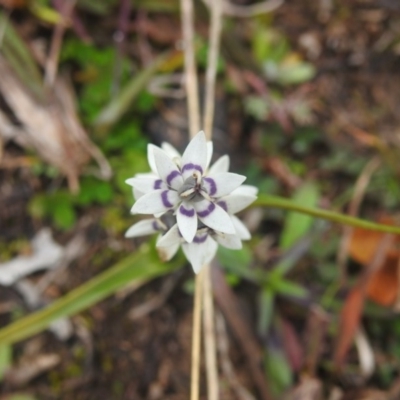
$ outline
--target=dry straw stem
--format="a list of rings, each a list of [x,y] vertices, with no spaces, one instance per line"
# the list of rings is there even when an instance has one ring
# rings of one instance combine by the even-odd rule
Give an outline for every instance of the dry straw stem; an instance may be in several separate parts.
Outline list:
[[[284,3],[284,0],[269,0],[265,1],[252,5],[244,6],[233,4],[228,0],[221,0],[222,6],[222,10],[224,15],[235,17],[241,17],[245,18],[257,16],[257,15],[274,11]],[[202,0],[208,7],[212,7],[213,3],[213,0]]]
[[[207,138],[211,141],[215,103],[215,85],[217,70],[220,40],[222,24],[222,0],[215,0],[210,8],[211,16],[211,25],[210,29],[208,58],[206,76],[206,88],[204,110],[204,118],[203,127]],[[212,292],[210,265],[203,266],[204,276],[203,301],[204,313],[203,317],[204,329],[205,351],[206,366],[208,389],[208,400],[218,400],[219,396],[218,374],[215,332],[215,315]]]
[[[66,28],[68,24],[77,0],[72,0],[63,4],[62,15],[62,20],[56,25],[51,42],[49,55],[46,61],[45,70],[45,82],[48,87],[52,87],[55,82],[57,74],[59,57],[63,36]]]
[[[209,400],[219,400],[218,372],[217,365],[215,329],[215,315],[212,292],[211,273],[211,265],[208,264],[203,266],[202,270],[204,274],[203,289],[203,306],[204,310],[203,313],[204,335],[206,367],[207,379],[207,391]]]
[[[364,195],[372,176],[380,166],[381,162],[379,157],[375,157],[364,168],[356,182],[354,189],[354,193],[349,205],[348,215],[357,216]],[[353,230],[352,226],[344,226],[337,259],[338,265],[340,272],[342,285],[343,283],[344,285],[347,279],[346,264],[348,256],[350,240]]]
[[[185,65],[185,70],[186,86],[190,137],[192,138],[197,134],[200,129],[200,119],[198,93],[198,84],[194,51],[193,7],[192,0],[181,0],[181,13],[183,36],[183,42]],[[204,268],[196,277],[193,316],[191,378],[191,400],[199,400],[200,378],[200,365],[201,343],[201,310],[204,274]]]
[[[204,130],[207,138],[211,141],[212,135],[212,131],[215,103],[215,85],[219,51],[222,22],[222,0],[214,0],[213,4],[210,8],[211,16],[211,23],[209,41],[209,46],[206,76],[206,89],[204,109]]]
[[[191,400],[199,400],[200,378],[200,370],[201,338],[201,312],[202,296],[204,276],[204,268],[196,277],[195,285],[194,306],[193,314],[192,337],[192,352],[191,375]]]
[[[185,65],[185,72],[189,122],[189,127],[190,137],[192,138],[200,131],[200,115],[199,108],[198,85],[195,60],[194,45],[193,13],[193,5],[192,0],[181,0],[182,29],[183,31],[183,42]]]

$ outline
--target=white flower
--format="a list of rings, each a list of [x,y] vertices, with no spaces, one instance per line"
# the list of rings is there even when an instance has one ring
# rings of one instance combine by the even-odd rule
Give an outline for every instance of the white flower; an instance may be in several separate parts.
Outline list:
[[[214,230],[228,234],[235,234],[235,227],[231,218],[217,200],[226,196],[239,187],[246,178],[244,176],[223,171],[228,163],[226,158],[221,159],[207,171],[211,156],[211,151],[207,149],[206,139],[203,132],[199,132],[188,145],[181,158],[177,152],[173,160],[164,150],[152,145],[149,150],[153,154],[148,156],[151,169],[155,174],[145,176],[141,175],[127,180],[128,184],[132,185],[137,192],[143,193],[136,202],[130,212],[135,213],[160,215],[172,209],[176,214],[178,227],[183,237],[188,243],[192,242],[196,234],[198,226],[198,219],[206,226]]]
[[[140,214],[153,214],[154,218],[140,221],[129,228],[125,236],[130,238],[159,232],[159,236],[156,243],[157,250],[164,261],[171,259],[180,246],[196,273],[214,258],[219,245],[232,249],[242,249],[242,240],[248,240],[251,236],[247,228],[234,214],[244,209],[256,199],[257,188],[242,184],[246,177],[229,172],[229,157],[225,155],[219,159],[209,168],[212,155],[212,142],[206,142],[204,132],[200,132],[188,145],[182,156],[177,150],[167,143],[163,143],[161,148],[148,144],[148,159],[151,172],[137,175],[126,182],[132,186],[136,202],[131,211]]]

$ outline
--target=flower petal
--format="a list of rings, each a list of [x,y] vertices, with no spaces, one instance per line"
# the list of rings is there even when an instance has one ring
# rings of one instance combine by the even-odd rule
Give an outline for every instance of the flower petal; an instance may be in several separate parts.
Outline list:
[[[247,228],[240,219],[235,216],[231,215],[231,220],[234,226],[236,231],[236,235],[242,240],[248,240],[251,238],[251,234]]]
[[[196,212],[193,206],[188,202],[183,202],[178,209],[176,214],[179,230],[184,239],[189,243],[191,243],[196,233],[198,224],[197,221],[197,217]]]
[[[161,260],[165,262],[165,261],[169,261],[175,255],[178,250],[180,246],[180,243],[175,243],[170,246],[166,247],[156,247],[158,254]]]
[[[152,176],[153,177],[136,177],[128,179],[125,182],[139,191],[139,192],[146,193],[159,189],[168,189],[167,185],[163,182],[160,178]]]
[[[175,245],[176,243],[180,244],[182,240],[182,238],[179,232],[178,225],[176,224],[170,228],[164,235],[158,238],[156,245],[156,247],[169,247]]]
[[[177,225],[173,226],[166,234],[162,236],[160,235],[157,240],[156,244],[156,248],[159,255],[162,261],[168,261],[175,255],[179,248],[181,241],[181,237],[179,233]]]
[[[208,200],[205,199],[200,201],[193,204],[197,213],[198,218],[203,222],[206,226],[218,231],[230,234],[234,234],[235,230],[230,218],[228,214],[218,205]]]
[[[213,152],[213,142],[211,141],[209,141],[206,143],[207,147],[207,159],[205,171],[206,170],[208,169],[212,158]]]
[[[228,155],[223,155],[225,156],[220,157],[210,168],[207,175],[212,175],[218,173],[224,172],[228,172],[229,171],[230,159]]]
[[[142,192],[134,188],[132,188],[133,196],[135,200],[137,200],[145,194],[145,193]]]
[[[213,237],[218,243],[227,248],[235,250],[238,250],[242,248],[242,243],[240,239],[237,235],[231,235],[222,233],[218,233],[214,235],[213,236]]]
[[[156,147],[153,150],[156,166],[159,177],[170,187],[177,190],[181,187],[183,183],[183,179],[181,173],[176,165],[163,150]]]
[[[207,166],[207,144],[205,135],[203,131],[200,131],[190,142],[186,148],[182,156],[182,173],[184,180],[193,174],[194,171],[198,171],[203,175],[205,171]]]
[[[147,147],[147,157],[150,169],[155,174],[157,174],[157,169],[156,167],[154,153],[153,151],[156,147],[158,150],[158,147],[152,144],[148,144]]]
[[[191,264],[193,269],[196,274],[200,271],[202,267],[212,261],[215,256],[218,246],[218,245],[208,234],[204,234],[207,236],[202,236],[196,241],[197,235],[192,243],[183,243],[182,247],[184,254]]]
[[[158,227],[157,222],[156,220],[152,218],[152,219],[141,220],[130,227],[125,234],[125,237],[128,238],[143,236],[152,234],[158,231]]]
[[[232,194],[241,194],[251,196],[257,196],[258,192],[258,188],[254,186],[250,185],[243,184],[233,191]]]
[[[155,214],[163,212],[173,208],[178,204],[179,200],[179,196],[176,191],[160,189],[161,190],[156,190],[146,194],[139,198],[131,209],[131,213],[148,214]]]
[[[209,176],[203,178],[203,187],[211,197],[221,197],[229,194],[238,187],[245,181],[246,177],[238,174],[226,172],[227,173],[220,173]]]
[[[181,160],[181,154],[170,144],[166,142],[163,142],[161,146],[161,147],[173,161],[176,165],[180,166]]]
[[[245,209],[249,205],[255,201],[257,197],[253,196],[238,194],[231,194],[226,196],[225,196],[220,199],[218,199],[217,204],[219,205],[226,211],[230,214],[234,214]]]

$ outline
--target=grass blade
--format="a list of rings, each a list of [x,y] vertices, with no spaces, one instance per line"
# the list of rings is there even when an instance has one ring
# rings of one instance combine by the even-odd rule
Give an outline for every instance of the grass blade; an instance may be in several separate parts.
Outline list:
[[[172,262],[166,263],[161,262],[155,252],[150,249],[150,245],[145,244],[134,254],[127,257],[112,267],[75,289],[68,293],[45,308],[20,319],[0,330],[0,346],[17,342],[41,331],[49,326],[51,322],[59,318],[73,315],[78,313],[112,294],[122,287],[137,279],[151,279],[168,273],[176,269],[182,265],[182,260],[179,258]]]

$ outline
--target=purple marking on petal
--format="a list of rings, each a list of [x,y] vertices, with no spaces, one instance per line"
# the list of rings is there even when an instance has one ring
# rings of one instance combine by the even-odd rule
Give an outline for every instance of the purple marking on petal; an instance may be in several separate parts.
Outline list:
[[[168,185],[169,186],[170,186],[172,181],[178,176],[180,176],[180,173],[176,170],[174,170],[167,176],[166,181]]]
[[[182,172],[183,172],[187,170],[196,170],[203,174],[203,170],[201,166],[196,164],[190,163],[183,165]]]
[[[216,183],[215,182],[212,178],[208,177],[204,177],[203,179],[209,184],[210,188],[209,187],[210,192],[208,193],[211,197],[212,196],[216,193],[217,189]]]
[[[193,240],[193,243],[204,243],[206,241],[208,234],[205,234],[205,235],[198,237],[200,236],[195,236]]]
[[[195,210],[193,209],[186,209],[182,204],[179,209],[179,212],[184,215],[188,217],[193,217],[195,214]]]
[[[168,199],[168,190],[166,190],[162,192],[161,195],[162,202],[165,207],[172,208],[173,206],[173,205]]]
[[[159,228],[158,224],[156,220],[155,219],[152,223],[152,226],[154,230],[158,231],[159,229]]]
[[[218,201],[217,204],[227,212],[228,210],[227,203],[224,201]]]
[[[209,215],[213,212],[215,208],[215,204],[211,202],[210,202],[209,206],[204,210],[199,212],[198,210],[197,215],[201,218],[207,217]]]
[[[153,189],[160,189],[162,184],[162,180],[161,179],[157,179],[154,183],[154,185]]]

